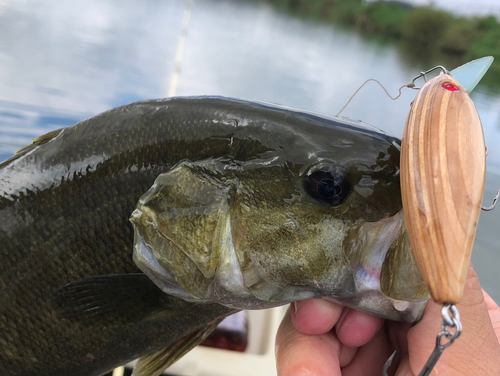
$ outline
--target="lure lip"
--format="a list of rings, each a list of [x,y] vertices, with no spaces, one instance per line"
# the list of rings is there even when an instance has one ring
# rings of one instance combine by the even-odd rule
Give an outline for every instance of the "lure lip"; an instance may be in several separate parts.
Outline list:
[[[483,77],[490,67],[494,60],[493,56],[488,56],[473,60],[450,71],[449,74],[458,81],[463,88],[469,93],[473,90]]]

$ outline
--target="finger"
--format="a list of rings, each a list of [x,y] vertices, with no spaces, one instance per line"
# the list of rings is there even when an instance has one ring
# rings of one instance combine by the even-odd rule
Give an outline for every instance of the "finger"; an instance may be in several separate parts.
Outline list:
[[[359,348],[354,358],[350,364],[342,369],[342,375],[381,375],[383,366],[392,353],[393,351],[389,339],[385,330],[379,330],[371,340],[365,345]]]
[[[386,321],[384,326],[389,340],[391,350],[395,351],[395,355],[388,370],[388,374],[403,375],[412,375],[412,374],[409,362],[408,349],[408,332],[413,324],[405,322]],[[431,376],[435,376],[432,372]]]
[[[407,342],[408,332],[412,328],[412,324],[407,322],[386,321],[384,325],[389,337],[390,343],[392,348],[397,351],[398,356],[402,357],[408,355],[408,340]]]
[[[483,289],[482,291],[484,300],[487,306],[487,309],[490,310],[498,310],[499,308],[497,304],[485,290]]]
[[[498,340],[499,340],[500,343],[500,309],[496,302],[491,298],[487,292],[483,290],[483,296],[487,307],[491,322]]]
[[[383,324],[384,319],[367,314],[350,308],[343,318],[336,324],[335,329],[338,338],[342,344],[353,347],[359,347],[364,345],[370,341],[375,335]]]
[[[276,339],[276,355],[277,371],[278,375],[341,375],[339,359],[341,345],[333,332],[312,336],[304,334],[295,329],[292,323],[290,311],[288,311],[279,327]]]
[[[351,347],[344,345],[342,345],[340,355],[340,366],[341,368],[345,367],[350,364],[356,355],[358,348],[356,347]]]
[[[332,302],[321,299],[306,299],[308,300],[299,301],[291,304],[292,322],[295,328],[302,333],[312,335],[325,333],[331,330],[339,318],[342,311],[342,306]]]
[[[493,328],[477,275],[470,264],[461,303],[457,305],[460,314],[463,327],[463,333],[453,344],[445,350],[434,370],[438,374],[480,374],[484,375],[493,374],[500,375],[500,346]],[[409,354],[410,366],[413,373],[417,374],[423,367],[434,347],[437,333],[439,333],[442,319],[441,314],[442,305],[429,301],[425,310],[422,320],[408,331]]]

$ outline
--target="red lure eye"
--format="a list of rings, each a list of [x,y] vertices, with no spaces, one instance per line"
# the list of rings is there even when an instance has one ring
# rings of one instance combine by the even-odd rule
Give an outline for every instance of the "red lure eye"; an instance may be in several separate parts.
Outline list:
[[[454,84],[450,82],[446,82],[442,84],[442,87],[447,90],[452,91],[459,91],[459,88]]]

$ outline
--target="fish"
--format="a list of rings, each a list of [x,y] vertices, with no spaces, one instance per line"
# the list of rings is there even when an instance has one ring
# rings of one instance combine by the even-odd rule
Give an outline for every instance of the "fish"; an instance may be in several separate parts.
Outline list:
[[[419,319],[429,295],[415,261],[404,222],[399,177],[400,140],[362,122],[344,118],[332,118],[273,104],[221,97],[178,97],[129,103],[39,138],[0,165],[0,375],[21,376],[99,375],[139,357],[135,375],[157,374],[203,340],[223,318],[242,309],[264,309],[307,298],[324,298],[387,318],[412,322]]]

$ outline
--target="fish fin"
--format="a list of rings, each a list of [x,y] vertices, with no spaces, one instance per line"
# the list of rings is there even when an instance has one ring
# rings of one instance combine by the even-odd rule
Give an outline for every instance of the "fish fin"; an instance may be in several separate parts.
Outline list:
[[[35,147],[44,144],[48,142],[54,138],[59,135],[64,128],[54,130],[50,132],[36,138],[32,140],[32,144],[29,145],[23,148],[16,152],[15,151],[15,155],[16,155],[34,148]]]
[[[38,146],[46,143],[53,139],[61,133],[64,128],[62,128],[50,132],[36,138],[32,140],[32,144],[26,146],[14,153],[14,155],[6,160],[0,163],[0,168],[5,167],[13,161],[21,157],[26,154],[33,149]]]
[[[54,301],[59,307],[63,318],[87,321],[99,320],[110,316],[129,321],[141,316],[150,316],[154,314],[167,315],[172,313],[164,307],[169,307],[174,299],[163,293],[144,273],[130,274],[106,275],[85,278],[74,281],[57,290],[54,296]],[[181,301],[186,307],[193,304]],[[175,303],[179,304],[179,300],[175,298]]]
[[[224,319],[222,318],[216,320],[204,327],[184,337],[159,351],[149,355],[139,358],[131,376],[159,376],[170,366],[192,349],[206,339],[216,328],[216,326]]]

